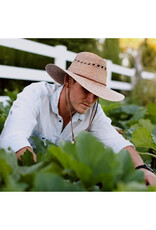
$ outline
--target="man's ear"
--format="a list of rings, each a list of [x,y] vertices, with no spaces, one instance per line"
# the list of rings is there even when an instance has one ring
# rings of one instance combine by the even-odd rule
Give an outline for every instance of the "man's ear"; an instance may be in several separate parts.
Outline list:
[[[68,88],[71,86],[72,80],[71,78],[67,73],[64,78],[64,85]]]

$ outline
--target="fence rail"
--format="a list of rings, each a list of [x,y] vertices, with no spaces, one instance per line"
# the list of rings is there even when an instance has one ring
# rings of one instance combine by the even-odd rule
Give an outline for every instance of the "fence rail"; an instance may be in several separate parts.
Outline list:
[[[0,45],[3,46],[16,49],[28,52],[45,56],[54,58],[54,63],[59,66],[65,69],[66,67],[66,61],[68,61],[72,62],[76,55],[76,53],[67,50],[67,49],[68,48],[62,45],[58,45],[54,47],[49,45],[44,44],[37,42],[32,41],[24,39],[0,39]]]
[[[46,71],[42,70],[30,69],[29,68],[17,67],[2,65],[0,65],[0,74],[1,78],[12,79],[20,80],[37,81],[46,81],[53,82],[52,78],[48,75]]]
[[[66,69],[66,65],[67,61],[72,62],[76,55],[76,53],[71,51],[67,51],[67,47],[61,45],[57,46],[54,47],[37,42],[32,41],[24,39],[0,39],[0,46],[3,46],[32,53],[33,53],[50,57],[54,58],[54,64],[55,64],[64,69]],[[18,67],[8,66],[4,65],[0,65],[0,78],[12,79],[21,80],[37,81],[41,81],[45,80],[46,81],[53,82],[53,79],[47,74],[45,70],[41,70],[33,69]],[[135,75],[136,70],[133,68],[127,68],[119,65],[113,64],[111,60],[106,60],[107,64],[107,86],[110,88],[118,90],[132,90],[132,84],[130,83],[120,81],[116,81],[112,80],[112,74],[113,72],[118,74],[125,75],[131,78],[132,83],[132,79]],[[153,79],[156,75],[153,73],[143,71],[141,75],[143,79]],[[6,98],[7,97],[0,97],[0,101],[5,102]]]

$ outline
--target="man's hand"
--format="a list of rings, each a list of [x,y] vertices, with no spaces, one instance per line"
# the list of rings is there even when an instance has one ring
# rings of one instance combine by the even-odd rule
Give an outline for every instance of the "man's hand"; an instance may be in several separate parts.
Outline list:
[[[37,157],[35,153],[33,151],[31,147],[27,146],[25,147],[24,147],[18,151],[16,153],[17,158],[21,161],[21,157],[24,153],[27,149],[28,150],[32,153],[34,161],[35,162],[37,162]]]
[[[136,167],[145,163],[143,161],[142,159],[138,153],[134,148],[135,147],[129,146],[125,147],[125,149],[129,152],[133,162],[134,162],[134,166]],[[150,171],[146,169],[140,168],[142,169],[138,169],[138,170],[142,170],[144,173],[145,183],[150,185],[152,186],[156,186],[156,175]]]
[[[156,175],[150,171],[146,169],[140,168],[142,169],[138,169],[141,170],[145,173],[144,174],[145,183],[151,185],[152,186],[156,186]]]

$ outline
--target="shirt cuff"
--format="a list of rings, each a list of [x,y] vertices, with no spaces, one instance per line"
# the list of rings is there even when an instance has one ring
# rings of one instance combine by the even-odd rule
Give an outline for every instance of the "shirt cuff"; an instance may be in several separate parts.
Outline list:
[[[119,153],[122,149],[128,146],[133,146],[135,149],[135,147],[130,141],[126,140],[124,142],[118,143],[119,144],[112,147],[112,148],[115,153]]]

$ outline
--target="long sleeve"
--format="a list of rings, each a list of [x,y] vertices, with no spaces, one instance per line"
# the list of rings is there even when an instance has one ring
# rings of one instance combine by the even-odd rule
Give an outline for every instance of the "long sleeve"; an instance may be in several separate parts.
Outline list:
[[[120,134],[116,131],[116,130],[111,124],[111,119],[106,116],[102,109],[100,105],[99,104],[97,113],[96,115],[91,128],[90,131],[95,136],[103,143],[105,147],[109,147],[113,149],[115,153],[117,153],[124,148],[128,146],[133,146],[133,144],[127,140]]]
[[[1,134],[0,139],[0,147],[6,149],[6,150],[10,147],[13,151],[17,151],[23,147],[27,146],[31,146],[28,140],[34,128],[37,123],[36,119],[39,111],[38,106],[37,92],[34,90],[36,90],[33,84],[30,85],[23,90],[23,92],[19,93],[16,100],[10,110],[10,112],[4,126],[4,128]]]

